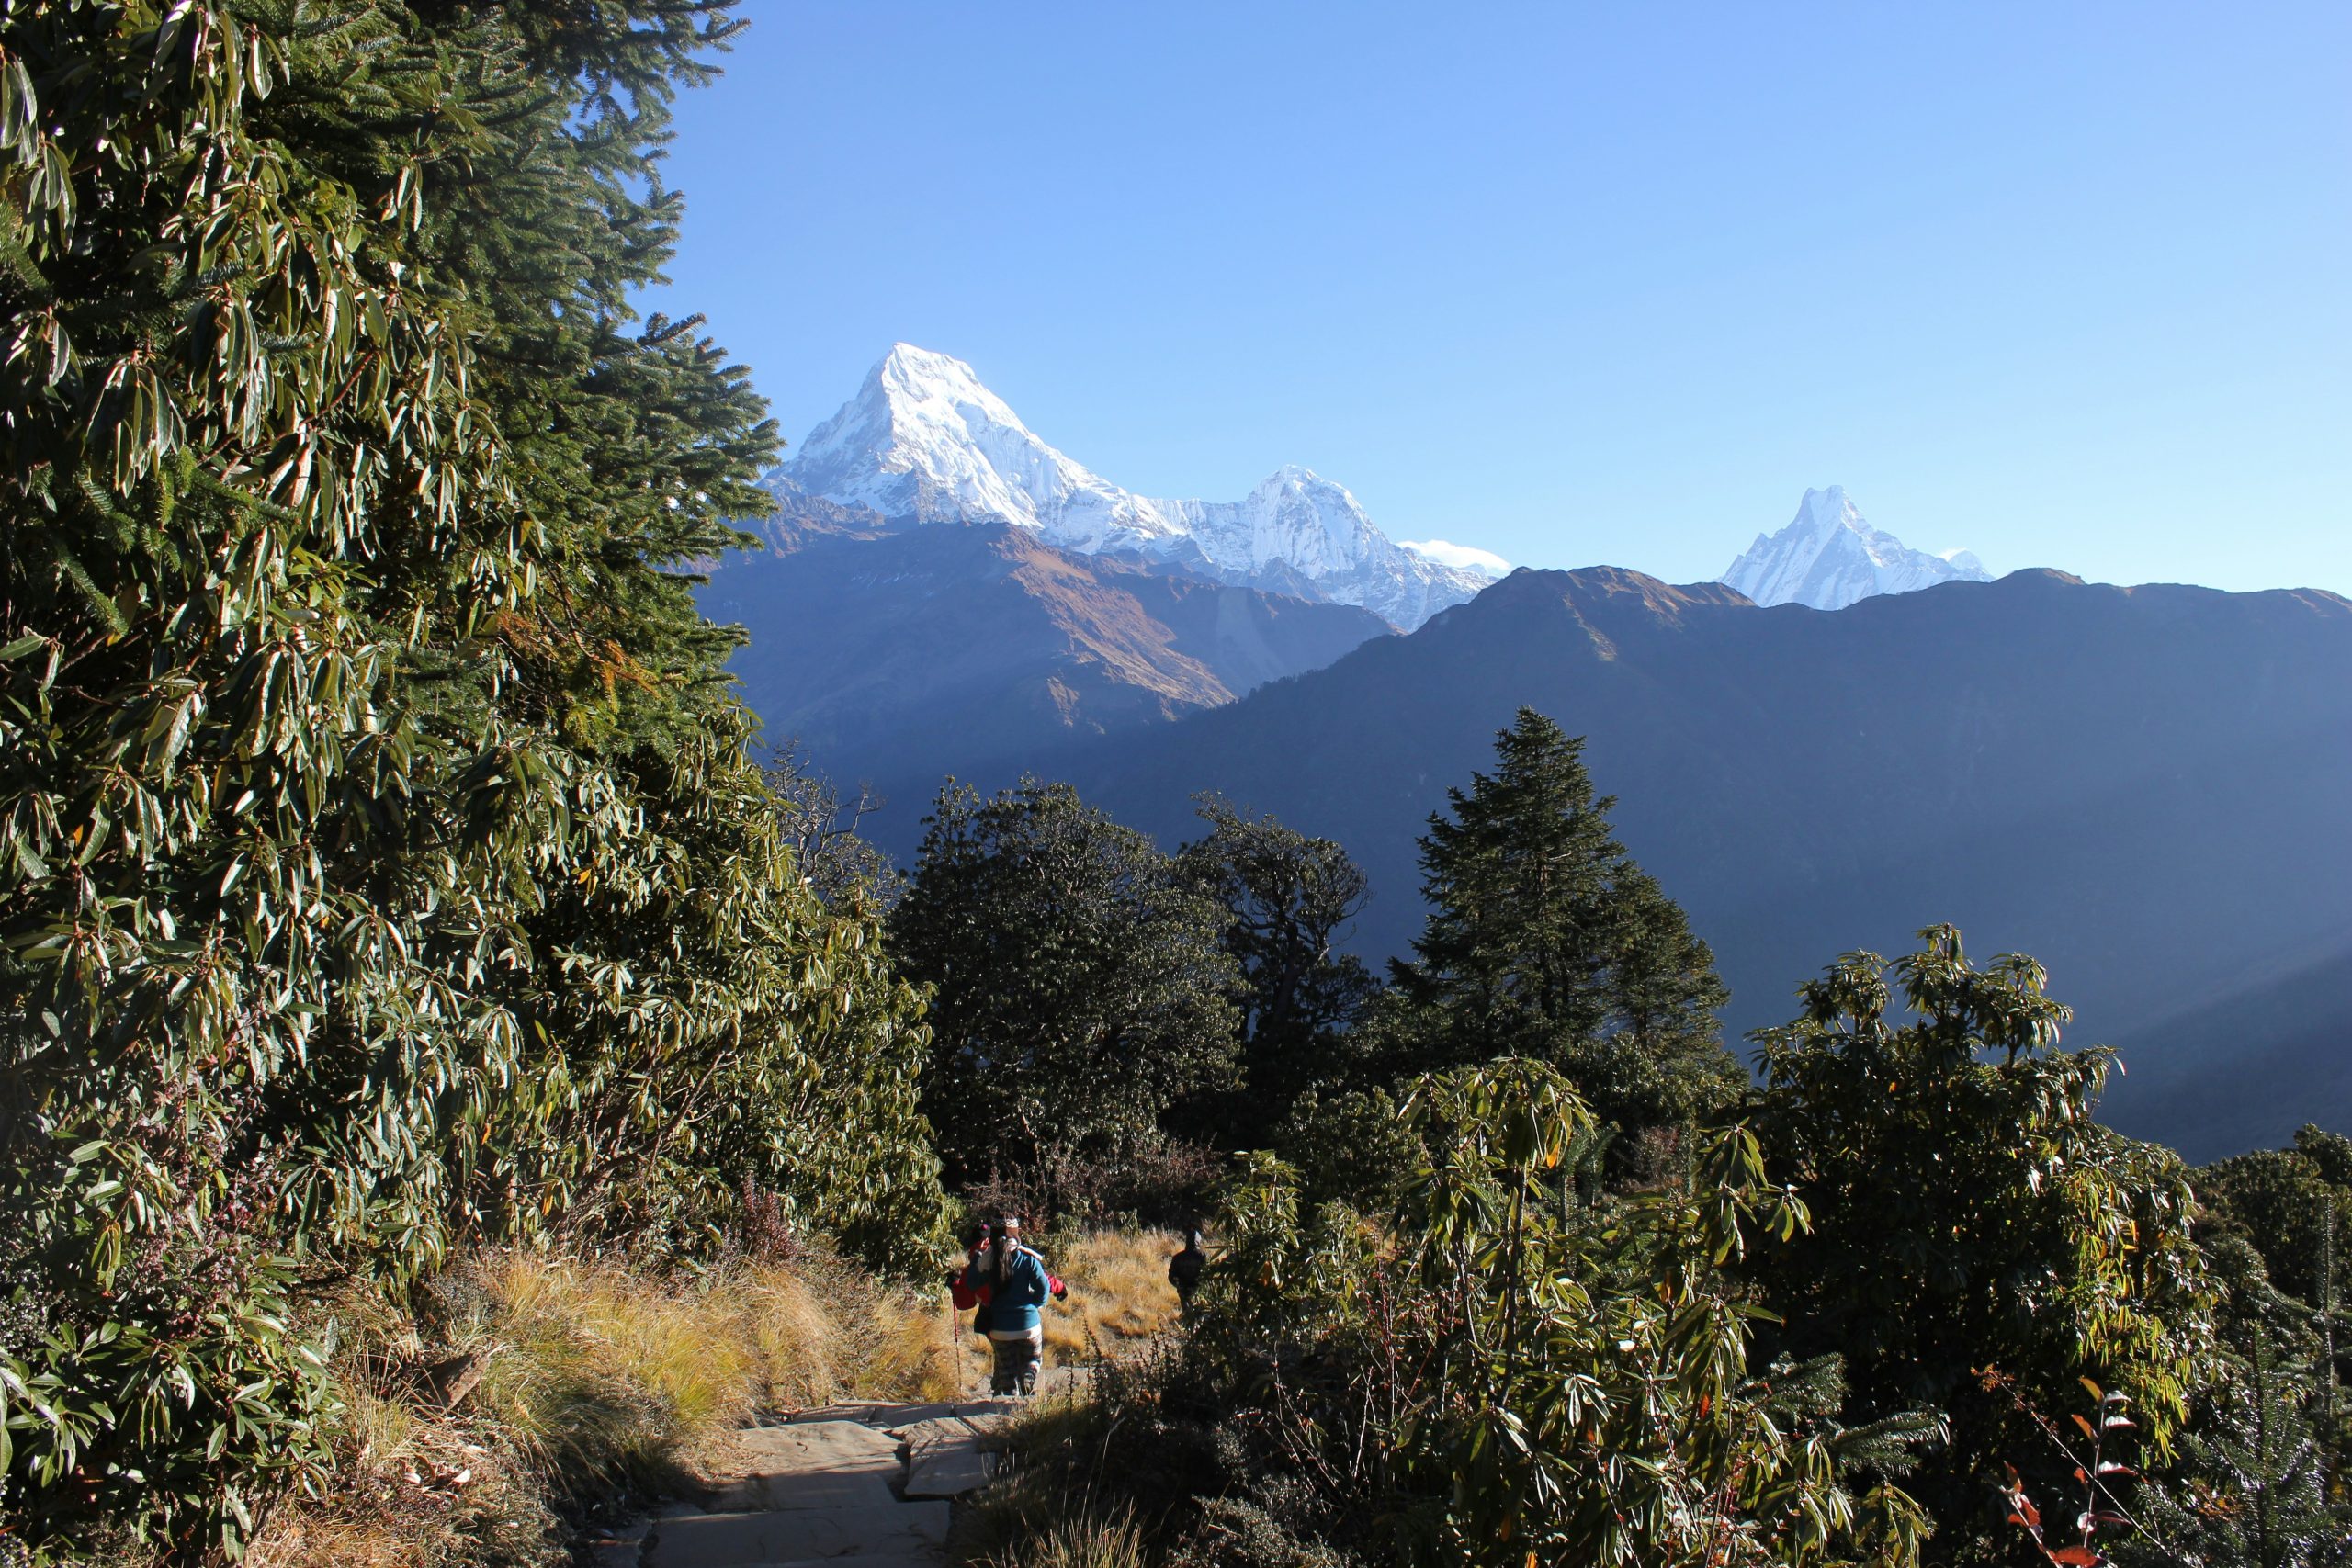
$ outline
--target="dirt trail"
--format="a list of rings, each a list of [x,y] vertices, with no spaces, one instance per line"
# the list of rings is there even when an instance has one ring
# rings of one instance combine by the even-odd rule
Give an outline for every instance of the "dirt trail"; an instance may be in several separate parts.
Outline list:
[[[596,1545],[594,1562],[602,1568],[804,1568],[833,1563],[848,1568],[941,1568],[952,1499],[984,1484],[995,1463],[998,1433],[1020,1401],[975,1399],[942,1404],[862,1404],[830,1407],[740,1432],[707,1506],[677,1506]],[[1074,1373],[1058,1368],[1047,1372],[1046,1393],[1067,1388]]]

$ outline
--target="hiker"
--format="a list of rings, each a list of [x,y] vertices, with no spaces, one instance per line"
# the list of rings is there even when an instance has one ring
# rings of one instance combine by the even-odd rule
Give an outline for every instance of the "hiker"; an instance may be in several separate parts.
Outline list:
[[[1180,1298],[1180,1304],[1188,1307],[1197,1287],[1207,1258],[1202,1245],[1202,1233],[1196,1224],[1187,1229],[1185,1247],[1170,1257],[1166,1275]]]
[[[992,1235],[992,1226],[984,1220],[978,1227],[976,1237],[967,1247],[964,1268],[951,1273],[948,1281],[953,1307],[957,1311],[972,1310],[974,1314],[970,1328],[975,1335],[984,1337],[988,1334],[993,1314],[984,1289],[976,1288],[970,1281],[979,1275],[981,1259],[989,1252]]]
[[[1065,1299],[1068,1288],[1048,1272],[1040,1255],[1021,1244],[1019,1218],[1008,1215],[1000,1221],[991,1247],[967,1269],[965,1283],[990,1314],[988,1334],[992,1348],[991,1393],[1034,1395],[1042,1357],[1042,1308],[1047,1298]]]

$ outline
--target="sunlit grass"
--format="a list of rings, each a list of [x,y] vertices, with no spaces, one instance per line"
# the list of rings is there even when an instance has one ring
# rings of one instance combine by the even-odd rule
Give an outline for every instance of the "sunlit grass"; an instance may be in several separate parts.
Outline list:
[[[989,1568],[1146,1568],[1148,1559],[1141,1531],[1131,1516],[1103,1517],[1088,1510],[1053,1520],[1036,1534],[1022,1541],[1018,1547],[983,1559]]]
[[[571,1508],[690,1490],[712,1445],[758,1413],[801,1409],[845,1399],[945,1399],[957,1392],[951,1317],[935,1294],[888,1285],[823,1257],[789,1265],[742,1265],[701,1277],[648,1278],[609,1262],[523,1253],[492,1253],[469,1260],[446,1278],[444,1293],[458,1306],[428,1356],[414,1325],[375,1304],[354,1303],[345,1350],[334,1365],[343,1404],[337,1421],[338,1472],[320,1498],[280,1512],[248,1560],[267,1568],[326,1562],[379,1566],[567,1561],[550,1502]],[[454,1410],[418,1377],[424,1361],[478,1359],[481,1379]]]
[[[1178,1324],[1181,1303],[1166,1277],[1168,1259],[1182,1247],[1181,1237],[1159,1230],[1100,1230],[1050,1239],[1043,1248],[1050,1269],[1069,1285],[1068,1301],[1048,1303],[1044,1312],[1046,1359],[1048,1366],[1087,1366],[1150,1341]],[[986,1339],[965,1332],[958,1341],[966,1387],[986,1386],[989,1354]]]
[[[452,1270],[441,1286],[447,1306],[430,1344],[416,1324],[377,1301],[350,1303],[338,1362],[337,1470],[320,1497],[280,1510],[247,1560],[262,1568],[334,1562],[370,1568],[563,1562],[559,1513],[603,1502],[689,1491],[716,1443],[752,1416],[856,1399],[947,1400],[986,1382],[987,1345],[959,1329],[942,1291],[889,1286],[831,1258],[736,1266],[704,1276],[645,1277],[614,1262],[517,1252],[481,1254]],[[1105,1231],[1054,1239],[1048,1265],[1069,1284],[1069,1299],[1046,1309],[1048,1360],[1080,1366],[1142,1348],[1175,1324],[1179,1307],[1164,1273],[1178,1239],[1160,1232]],[[1142,1546],[1131,1521],[1095,1518],[1081,1508],[1036,1529],[1046,1568],[1130,1568]],[[481,1378],[453,1410],[422,1379],[422,1366],[476,1359]],[[1056,1404],[1034,1412],[1040,1441],[1073,1410]]]
[[[481,1264],[481,1283],[492,1303],[488,1356],[478,1398],[484,1411],[533,1466],[572,1495],[629,1483],[657,1486],[675,1483],[694,1446],[749,1416],[760,1397],[766,1357],[744,1315],[741,1288],[731,1284],[668,1291],[616,1269],[511,1254]]]
[[[963,1392],[962,1371],[956,1358],[955,1324],[951,1306],[943,1299],[900,1297],[883,1303],[876,1342],[865,1359],[863,1385],[879,1397],[928,1401],[952,1400]]]
[[[1150,1339],[1176,1325],[1180,1311],[1179,1298],[1167,1278],[1168,1259],[1182,1247],[1181,1238],[1158,1229],[1090,1232],[1064,1246],[1052,1266],[1069,1287],[1069,1299],[1047,1315],[1046,1342],[1049,1354],[1060,1363],[1094,1354],[1093,1346],[1113,1351],[1127,1343]]]

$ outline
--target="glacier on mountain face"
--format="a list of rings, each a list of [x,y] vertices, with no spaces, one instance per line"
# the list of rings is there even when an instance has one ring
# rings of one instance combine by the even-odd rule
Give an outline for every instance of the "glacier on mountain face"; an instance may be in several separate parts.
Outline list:
[[[958,359],[899,344],[869,374],[858,395],[814,431],[778,472],[812,496],[918,523],[1001,522],[1037,529],[1048,544],[1080,552],[1133,554],[1231,582],[1363,606],[1408,632],[1442,609],[1469,599],[1508,566],[1483,551],[1476,562],[1458,564],[1389,540],[1346,489],[1301,467],[1283,467],[1238,502],[1154,500],[1115,487],[1041,440]]]
[[[1823,490],[1807,490],[1794,520],[1773,536],[1761,535],[1718,579],[1761,606],[1794,602],[1823,610],[1837,610],[1875,594],[1905,592],[1953,580],[1989,581],[1993,576],[1973,554],[1962,549],[1941,557],[1913,549],[1867,522],[1838,485]]]

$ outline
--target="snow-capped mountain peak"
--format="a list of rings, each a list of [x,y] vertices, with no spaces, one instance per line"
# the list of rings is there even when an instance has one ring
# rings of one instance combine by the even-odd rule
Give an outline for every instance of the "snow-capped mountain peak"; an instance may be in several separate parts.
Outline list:
[[[807,491],[841,503],[867,506],[887,516],[926,523],[997,521],[1044,529],[1055,541],[1087,549],[1114,548],[1173,533],[1165,518],[1040,440],[961,360],[899,343],[872,369],[856,397],[815,430],[786,466],[786,472]]]
[[[1396,545],[1379,530],[1347,489],[1297,465],[1282,467],[1238,502],[1144,498],[1111,483],[1038,438],[961,360],[899,343],[870,372],[856,396],[810,434],[780,472],[809,496],[922,524],[999,522],[1036,529],[1052,545],[1083,553],[1128,553],[1231,581],[1363,606],[1408,631],[1443,607],[1471,598],[1492,575]]]
[[[1512,570],[1510,561],[1492,552],[1442,539],[1432,538],[1425,541],[1399,541],[1400,547],[1453,568],[1497,581]]]
[[[1760,535],[1719,579],[1762,606],[1793,602],[1832,611],[1874,594],[1908,592],[1952,580],[1990,581],[1992,574],[1967,550],[1955,550],[1942,557],[1914,549],[1867,522],[1841,486],[1806,491],[1794,520],[1772,536]]]

